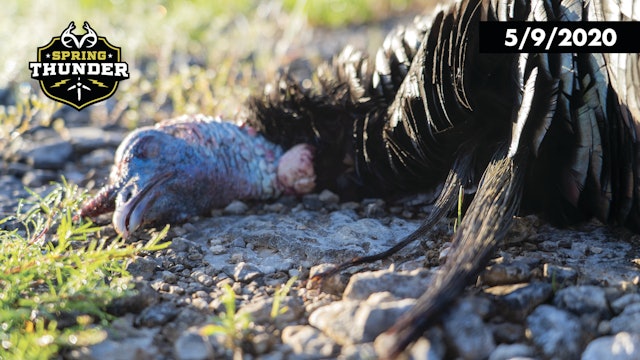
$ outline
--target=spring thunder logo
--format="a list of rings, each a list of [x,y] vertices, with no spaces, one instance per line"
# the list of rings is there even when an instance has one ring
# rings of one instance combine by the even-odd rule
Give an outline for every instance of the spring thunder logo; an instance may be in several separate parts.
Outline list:
[[[121,61],[121,49],[110,44],[105,37],[99,36],[85,20],[83,28],[87,32],[81,36],[73,33],[75,26],[74,22],[70,23],[60,36],[52,38],[50,42],[37,50],[37,62],[29,62],[32,78],[38,80],[43,91],[50,98],[68,105],[80,110],[90,105],[106,99],[114,94],[119,82],[129,78],[128,64]]]

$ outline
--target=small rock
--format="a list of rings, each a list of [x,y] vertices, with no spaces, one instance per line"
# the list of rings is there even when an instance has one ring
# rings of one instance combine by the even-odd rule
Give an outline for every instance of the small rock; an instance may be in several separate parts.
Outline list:
[[[496,286],[483,290],[487,293],[494,295],[500,309],[501,314],[504,314],[507,318],[518,320],[523,319],[528,315],[539,305],[545,302],[552,294],[553,290],[551,284],[540,282],[534,282],[530,283]]]
[[[365,302],[350,300],[337,301],[317,309],[309,316],[309,324],[321,330],[335,341],[342,345],[369,342],[373,341],[378,335],[392,326],[399,317],[415,305],[415,299],[407,299],[381,302],[378,296],[373,296]]]
[[[357,300],[366,300],[372,293],[389,291],[398,298],[417,298],[421,296],[431,283],[431,273],[423,269],[415,271],[402,273],[386,270],[374,271],[358,273],[352,276],[344,291],[343,298]]]
[[[253,350],[256,355],[261,355],[267,353],[271,348],[273,344],[273,340],[269,334],[265,333],[258,333],[253,337],[251,342]]]
[[[307,284],[307,288],[312,288],[318,285],[320,285],[322,291],[330,294],[339,295],[343,293],[347,285],[348,277],[341,272],[330,277],[324,277],[319,281],[309,281]],[[311,279],[318,275],[326,272],[335,268],[335,265],[333,264],[324,263],[311,267],[309,277]]]
[[[365,217],[372,218],[380,218],[384,216],[386,212],[385,209],[385,202],[380,199],[375,199],[373,202],[367,203],[364,207],[364,213]],[[367,202],[364,200],[363,204]]]
[[[442,332],[439,328],[435,327],[428,330],[426,334],[426,338],[422,337],[409,347],[405,352],[409,360],[439,360],[445,357],[446,348]],[[389,351],[396,338],[391,335],[383,333],[374,340],[374,348],[378,358],[389,354]],[[362,359],[357,357],[354,359]],[[369,358],[375,358],[375,356]]]
[[[527,318],[527,325],[531,340],[536,347],[549,359],[562,359],[577,358],[580,354],[582,338],[582,333],[580,321],[576,316],[568,312],[549,305],[544,304],[537,307]]]
[[[632,303],[626,307],[619,315],[615,317],[610,320],[611,330],[613,333],[626,332],[640,334],[640,303]]]
[[[442,336],[438,336],[434,339],[433,335],[434,331],[429,331],[429,339],[422,337],[415,342],[411,347],[408,352],[411,360],[436,360],[443,359],[446,351],[445,346],[442,340]]]
[[[173,303],[169,302],[164,302],[159,304],[145,308],[136,319],[136,325],[139,326],[154,327],[163,325],[172,320],[178,315],[179,311]]]
[[[492,353],[496,346],[490,328],[483,322],[481,317],[473,311],[473,306],[462,298],[443,319],[443,325],[448,342],[454,347],[456,353],[461,357],[465,359],[486,358]]]
[[[112,164],[114,160],[115,152],[110,149],[96,149],[81,158],[80,163],[84,166],[94,168],[105,166]]]
[[[31,188],[36,188],[45,185],[49,184],[50,182],[59,180],[58,174],[54,171],[49,170],[35,169],[26,172],[22,178],[22,182],[26,187]]]
[[[108,131],[95,127],[72,127],[67,129],[67,136],[71,143],[75,152],[83,154],[98,149],[109,147],[116,147],[124,140],[124,134],[120,133],[121,132]]]
[[[154,338],[158,333],[160,329],[138,329],[133,326],[132,316],[127,316],[116,319],[110,326],[108,338],[103,341],[89,347],[89,354],[84,358],[93,359],[120,359],[125,360],[152,359],[156,358],[160,355],[158,350],[154,344]]]
[[[275,321],[271,316],[271,312],[273,308],[274,301],[273,297],[263,297],[241,307],[238,312],[240,314],[247,313],[255,323],[262,324],[267,324],[275,322],[282,324],[293,322],[300,318],[304,312],[304,304],[300,298],[291,296],[287,296],[282,299],[280,306],[280,310],[285,309],[287,311],[281,312],[277,315]]]
[[[524,325],[517,323],[507,322],[502,323],[492,324],[493,336],[497,343],[513,343],[520,342],[525,340],[525,330]]]
[[[356,210],[360,207],[360,203],[352,201],[347,201],[349,202],[345,202],[340,205],[340,209],[345,210]]]
[[[557,307],[568,310],[578,315],[589,314],[598,314],[602,318],[608,317],[609,309],[604,289],[596,286],[572,286],[559,290],[554,297],[554,303]]]
[[[134,295],[114,299],[112,303],[107,306],[107,312],[117,316],[122,316],[128,313],[138,313],[149,306],[153,305],[159,301],[159,295],[156,290],[154,290],[147,281],[141,281],[135,280],[135,291]]]
[[[551,283],[559,284],[559,287],[563,287],[571,284],[575,284],[578,274],[576,270],[570,267],[562,266],[546,263],[545,263],[543,267],[543,276],[551,281]]]
[[[199,283],[207,287],[209,287],[213,286],[215,282],[211,276],[201,271],[195,271],[191,273],[190,277],[195,280]]]
[[[321,330],[328,336],[341,345],[350,344],[354,342],[350,340],[353,332],[353,320],[358,309],[359,301],[337,301],[321,307],[311,313],[308,320],[309,324]]]
[[[584,360],[599,360],[603,359],[612,360],[635,360],[640,358],[640,334],[634,333],[620,332],[613,336],[607,336],[598,338],[590,342],[583,353],[581,359]]]
[[[296,355],[302,355],[306,358],[327,358],[335,356],[337,350],[337,346],[332,340],[317,329],[307,325],[286,326],[282,331],[282,342],[290,346]]]
[[[197,330],[190,329],[190,330],[181,335],[176,341],[174,345],[174,356],[180,360],[202,360],[214,358],[214,352],[212,346],[208,343],[208,339],[197,333]]]
[[[224,208],[223,213],[233,215],[240,215],[245,214],[248,210],[249,209],[248,205],[243,202],[238,200],[234,200],[228,205]]]
[[[630,293],[624,295],[617,299],[611,302],[611,308],[615,314],[619,314],[629,305],[635,303],[640,303],[640,293]]]
[[[116,341],[108,339],[101,342],[90,347],[90,353],[87,358],[92,359],[111,359],[128,360],[151,359],[158,357],[159,355],[158,349],[153,344],[153,335],[158,332],[148,329],[150,334],[146,336],[129,337],[126,339]]]
[[[150,258],[144,257],[140,257],[128,265],[127,269],[132,275],[141,277],[146,280],[151,279],[156,270],[157,266],[158,265],[156,261]]]
[[[177,275],[174,273],[170,271],[166,271],[166,270],[162,272],[162,280],[167,283],[170,284],[175,284],[177,280]]]
[[[491,286],[527,282],[531,276],[531,269],[528,263],[517,261],[510,264],[506,264],[500,263],[489,266],[480,276],[482,283]]]
[[[232,277],[237,281],[245,283],[249,283],[256,278],[262,275],[262,273],[257,266],[242,261],[233,266],[226,266],[223,270],[226,274]]]
[[[62,170],[69,159],[73,151],[71,144],[67,141],[55,141],[36,146],[25,154],[27,163],[36,169],[57,170]]]
[[[499,344],[489,357],[489,360],[506,360],[520,358],[533,358],[535,354],[533,349],[529,346],[524,344]]]
[[[305,208],[309,210],[318,210],[322,208],[324,204],[323,203],[319,198],[319,194],[312,193],[303,196],[302,202]]]
[[[347,345],[342,347],[341,352],[338,359],[345,360],[363,360],[376,359],[380,357],[376,353],[373,343],[365,343],[363,344],[357,344]]]
[[[335,204],[339,203],[340,199],[338,195],[330,191],[325,189],[318,195],[318,199],[322,202],[326,204]]]
[[[277,202],[272,204],[267,204],[263,206],[263,209],[267,212],[279,213],[284,211],[286,209],[286,205],[285,205],[281,203]]]
[[[172,239],[170,247],[177,252],[186,252],[192,248],[196,248],[199,246],[196,243],[183,237],[176,237]]]

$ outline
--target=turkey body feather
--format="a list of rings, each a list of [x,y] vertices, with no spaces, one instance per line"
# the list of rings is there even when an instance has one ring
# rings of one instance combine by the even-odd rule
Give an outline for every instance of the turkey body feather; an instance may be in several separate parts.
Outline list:
[[[274,137],[269,129],[266,136],[277,142],[279,136],[317,144],[319,161],[316,165],[316,173],[329,173],[337,168],[335,159],[342,159],[339,174],[320,184],[346,195],[357,189],[363,193],[388,193],[442,188],[433,214],[398,246],[428,235],[430,227],[453,207],[457,187],[478,188],[459,229],[454,236],[449,261],[414,309],[385,334],[393,339],[383,353],[395,357],[437,319],[447,305],[482,269],[518,212],[535,211],[557,224],[568,224],[594,217],[608,224],[625,226],[640,231],[640,187],[637,133],[640,122],[640,63],[638,54],[559,53],[491,54],[478,53],[478,22],[487,21],[640,21],[640,1],[518,0],[465,0],[452,3],[431,18],[418,19],[412,26],[399,28],[390,34],[374,58],[366,58],[349,47],[317,73],[318,85],[302,92],[290,77],[281,79],[280,89],[294,89],[295,97],[284,91],[254,98],[248,107],[255,111],[250,120],[255,126],[281,130]],[[304,117],[305,102],[316,100],[332,109]],[[336,269],[368,260],[357,259]],[[298,129],[307,129],[302,138]],[[273,112],[264,112],[264,105]]]

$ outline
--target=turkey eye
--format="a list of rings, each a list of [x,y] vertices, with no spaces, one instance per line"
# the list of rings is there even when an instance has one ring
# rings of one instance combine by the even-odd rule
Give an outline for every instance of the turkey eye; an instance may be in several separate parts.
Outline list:
[[[157,157],[159,153],[159,146],[153,137],[147,137],[142,138],[139,142],[136,153],[136,157],[142,159],[151,159]]]

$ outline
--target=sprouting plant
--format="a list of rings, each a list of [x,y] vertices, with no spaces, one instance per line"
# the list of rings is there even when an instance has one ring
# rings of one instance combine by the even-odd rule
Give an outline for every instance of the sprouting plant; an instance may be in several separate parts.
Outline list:
[[[206,325],[200,329],[200,335],[205,337],[216,334],[220,334],[224,336],[225,340],[224,346],[236,352],[241,350],[241,343],[246,336],[250,325],[252,321],[248,313],[238,313],[236,310],[236,296],[231,286],[225,284],[221,301],[226,310],[215,317],[212,324]]]
[[[297,280],[297,276],[293,276],[287,281],[288,282],[275,291],[272,307],[270,314],[271,319],[275,319],[276,317],[285,313],[289,310],[287,306],[281,307],[281,303],[288,294],[290,292],[291,288],[296,280]]]
[[[22,202],[16,215],[0,220],[0,225],[13,221],[20,224],[17,228],[10,230],[0,229],[0,319],[0,359],[48,359],[57,355],[62,347],[84,346],[99,342],[107,336],[103,328],[112,317],[105,309],[116,298],[130,294],[133,290],[130,284],[131,277],[126,269],[128,262],[141,252],[154,251],[165,248],[170,243],[161,243],[167,232],[167,227],[145,244],[129,244],[119,238],[112,240],[98,238],[98,228],[90,222],[76,223],[71,218],[86,195],[64,181],[55,185],[47,195],[41,196],[31,192],[33,200]],[[58,320],[62,317],[76,319],[69,325],[62,325]]]
[[[459,189],[458,200],[457,213],[457,217],[454,222],[454,234],[457,230],[457,227],[461,224],[462,218],[463,217],[462,210],[464,199],[464,187],[460,185]]]

